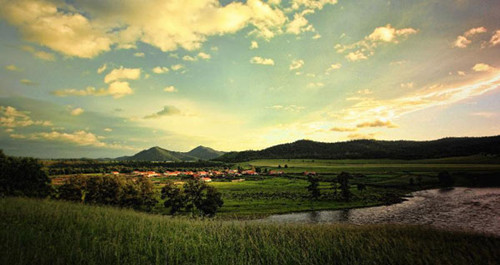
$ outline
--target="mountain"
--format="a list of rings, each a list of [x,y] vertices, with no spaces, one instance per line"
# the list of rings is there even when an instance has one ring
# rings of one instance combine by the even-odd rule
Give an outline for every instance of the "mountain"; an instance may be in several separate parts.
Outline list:
[[[208,147],[199,146],[192,150],[188,152],[178,152],[172,151],[155,146],[149,149],[140,152],[132,156],[127,156],[116,158],[116,160],[122,160],[145,161],[170,161],[174,162],[187,161],[208,160],[219,157],[221,155],[225,152],[217,151]]]
[[[211,148],[202,146],[201,145],[186,153],[184,154],[194,157],[196,157],[203,160],[210,160],[219,157],[225,153],[225,152],[215,150]]]
[[[500,136],[491,136],[489,137],[482,137],[446,138],[430,141],[402,141],[358,140],[343,142],[330,143],[316,142],[308,140],[300,140],[293,143],[283,144],[274,146],[258,151],[229,152],[215,159],[216,160],[226,162],[236,162],[247,161],[257,159],[298,159],[302,158],[317,159],[378,159],[382,158],[393,159],[417,159],[438,158],[460,156],[466,156],[478,154],[500,154]]]

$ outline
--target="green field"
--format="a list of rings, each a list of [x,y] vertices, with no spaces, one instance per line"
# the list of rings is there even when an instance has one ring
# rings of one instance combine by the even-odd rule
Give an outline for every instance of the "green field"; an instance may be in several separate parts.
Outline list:
[[[271,224],[248,221],[233,221],[199,220],[152,215],[121,209],[85,205],[66,202],[17,198],[2,198],[0,202],[0,264],[20,264],[179,264],[455,264],[496,264],[500,258],[500,239],[462,232],[449,232],[414,226],[382,225],[375,226]]]

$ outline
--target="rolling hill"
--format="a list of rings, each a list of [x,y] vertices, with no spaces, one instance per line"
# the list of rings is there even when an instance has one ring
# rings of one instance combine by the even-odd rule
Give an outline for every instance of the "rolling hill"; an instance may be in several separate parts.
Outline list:
[[[178,152],[172,151],[155,146],[149,149],[140,152],[132,156],[127,156],[116,158],[116,160],[146,161],[170,161],[174,162],[187,161],[208,160],[216,158],[225,153],[208,147],[199,146],[188,152]]]
[[[461,156],[466,156],[478,154],[487,154],[500,155],[500,136],[484,137],[445,138],[431,141],[402,141],[358,140],[343,142],[330,143],[318,142],[307,140],[300,140],[292,143],[277,145],[258,151],[229,152],[215,159],[216,160],[226,162],[239,162],[260,159],[298,159],[302,158],[325,159],[379,159],[383,158],[392,159],[418,159],[437,158]]]

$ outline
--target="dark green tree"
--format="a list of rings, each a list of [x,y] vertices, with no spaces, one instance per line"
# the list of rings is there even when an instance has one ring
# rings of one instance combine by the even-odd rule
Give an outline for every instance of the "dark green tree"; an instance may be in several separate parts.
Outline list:
[[[5,156],[0,149],[0,195],[9,196],[47,197],[51,191],[50,180],[46,172],[42,170],[42,166],[37,159],[29,158],[20,158]]]
[[[171,181],[170,181],[162,188],[161,193],[161,197],[162,199],[166,199],[164,203],[164,206],[168,208],[170,207],[170,214],[174,214],[181,210],[181,209],[185,207],[186,203],[185,197],[183,191]]]
[[[339,183],[340,187],[341,195],[344,201],[349,201],[352,194],[351,195],[350,189],[349,180],[351,177],[351,175],[349,173],[345,172],[341,172],[337,177],[337,182]]]
[[[213,216],[216,212],[223,204],[222,195],[213,187],[209,186],[204,182],[197,179],[192,179],[187,181],[184,185],[184,191],[186,203],[185,207],[187,211],[191,211],[193,214],[197,212],[201,215],[206,216]]]
[[[307,189],[310,193],[311,200],[312,199],[317,200],[321,195],[319,188],[319,179],[310,175],[308,177],[309,186],[308,184]]]

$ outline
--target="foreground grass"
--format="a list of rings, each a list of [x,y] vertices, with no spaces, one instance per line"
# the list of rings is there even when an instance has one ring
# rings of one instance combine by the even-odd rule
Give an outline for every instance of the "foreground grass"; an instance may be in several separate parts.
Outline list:
[[[500,238],[496,238],[459,232],[439,231],[423,227],[386,225],[370,226],[326,225],[285,225],[251,222],[200,220],[192,220],[151,215],[124,210],[53,201],[45,201],[16,198],[0,198],[0,264],[7,264],[496,264],[500,258]]]

